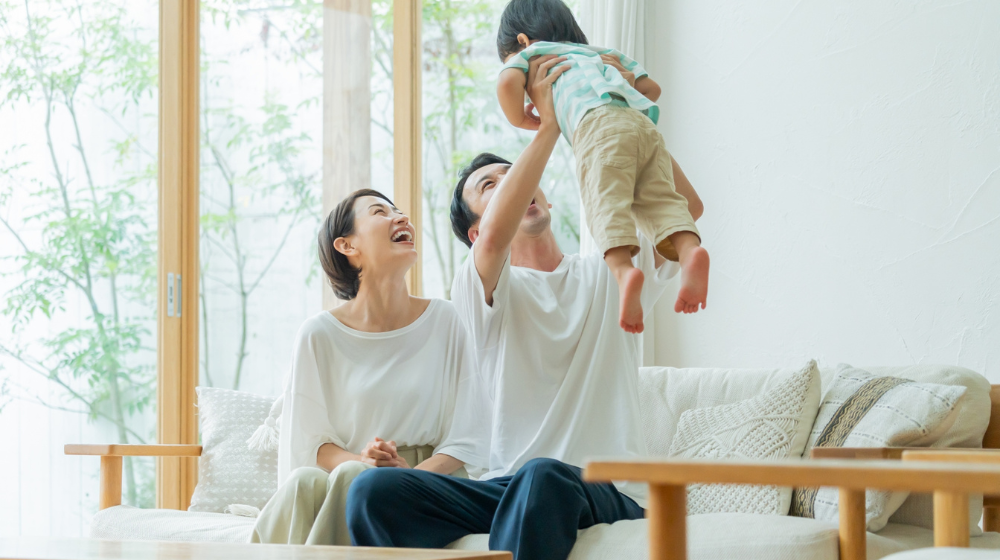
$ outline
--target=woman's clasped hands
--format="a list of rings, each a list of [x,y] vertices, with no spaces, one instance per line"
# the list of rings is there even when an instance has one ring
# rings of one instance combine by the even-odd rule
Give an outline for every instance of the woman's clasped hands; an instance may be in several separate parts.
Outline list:
[[[406,460],[398,455],[396,445],[394,441],[385,441],[377,436],[373,441],[369,442],[361,453],[362,461],[367,464],[378,467],[387,467],[410,468]]]

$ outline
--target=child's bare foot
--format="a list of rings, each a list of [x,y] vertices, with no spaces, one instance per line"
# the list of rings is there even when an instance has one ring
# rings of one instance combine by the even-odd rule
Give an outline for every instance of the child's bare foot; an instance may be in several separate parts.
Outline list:
[[[692,248],[683,255],[681,260],[682,274],[682,284],[675,305],[675,313],[694,313],[707,306],[707,297],[710,261],[708,252],[700,246]]]
[[[644,278],[642,271],[636,268],[631,268],[623,274],[619,281],[620,301],[620,326],[628,333],[640,333],[644,331],[643,316],[643,311],[641,303],[641,295]]]

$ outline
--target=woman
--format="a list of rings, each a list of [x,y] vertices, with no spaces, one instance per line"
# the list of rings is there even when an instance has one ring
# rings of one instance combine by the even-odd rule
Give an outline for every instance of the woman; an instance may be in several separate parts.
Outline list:
[[[334,292],[346,303],[308,319],[299,330],[291,375],[285,390],[279,448],[279,488],[258,517],[252,541],[270,543],[351,545],[343,512],[348,488],[355,476],[368,468],[417,468],[445,474],[464,474],[463,464],[484,465],[489,431],[482,420],[490,417],[472,401],[481,393],[458,315],[449,301],[415,298],[408,293],[404,276],[418,258],[413,241],[416,233],[408,218],[379,192],[365,188],[348,195],[328,216],[319,235],[320,260]]]

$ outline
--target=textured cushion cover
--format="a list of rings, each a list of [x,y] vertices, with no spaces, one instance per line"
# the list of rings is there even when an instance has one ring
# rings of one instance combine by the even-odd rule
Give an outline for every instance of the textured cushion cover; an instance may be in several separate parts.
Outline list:
[[[782,384],[757,396],[729,404],[688,410],[682,413],[669,451],[670,457],[734,460],[778,460],[801,456],[820,403],[820,376],[815,361],[810,361],[799,370],[786,377]],[[690,515],[723,512],[787,515],[791,500],[792,488],[754,485],[689,485],[688,490],[688,511]]]
[[[687,410],[729,404],[754,397],[780,386],[800,368],[737,369],[717,368],[688,368],[650,367],[640,368],[639,377],[640,409],[647,449],[651,456],[667,457],[681,414]]]
[[[837,523],[785,516],[770,516],[736,513],[715,513],[688,517],[688,534],[689,560],[839,560]],[[648,521],[635,520],[595,526],[578,532],[578,540],[568,560],[606,560],[613,559],[644,560],[648,558]],[[867,538],[868,560],[877,560],[891,553],[933,545],[933,532],[923,528],[890,524],[878,534],[869,534]],[[468,535],[446,547],[465,550],[488,550],[488,534]],[[989,533],[971,540],[971,546],[982,548],[1000,548],[1000,534]]]
[[[248,450],[247,441],[268,416],[274,398],[258,396],[248,393],[208,387],[198,387],[198,411],[202,439],[203,453],[199,460],[199,479],[191,500],[189,511],[223,513],[230,504],[248,505],[261,509],[277,489],[277,453]]]
[[[927,365],[900,367],[869,367],[861,368],[875,375],[884,376],[889,375],[907,378],[922,383],[938,383],[966,387],[966,392],[956,407],[955,420],[943,435],[932,434],[933,441],[918,441],[914,445],[942,448],[980,448],[989,421],[991,407],[990,394],[991,384],[981,375],[968,369],[955,366]],[[889,522],[913,525],[933,530],[933,517],[932,496],[928,494],[912,494],[890,518]],[[982,513],[982,495],[971,495],[970,500],[970,535],[976,536],[982,533],[979,523]],[[836,373],[833,368],[821,369],[821,375],[825,381],[832,381]]]
[[[897,376],[878,376],[852,366],[840,365],[835,379],[826,393],[810,435],[806,453],[814,447],[903,447],[930,441],[943,435],[955,420],[955,407],[966,391],[966,387],[928,383],[919,383]],[[830,521],[837,520],[838,492],[836,488],[796,489],[792,502],[792,514]],[[869,531],[878,531],[887,524],[890,515],[905,501],[908,493],[869,489],[866,493],[866,514]]]
[[[256,519],[227,514],[198,512],[163,509],[142,509],[122,505],[101,510],[91,519],[90,538],[122,540],[149,540],[250,543],[250,537]]]

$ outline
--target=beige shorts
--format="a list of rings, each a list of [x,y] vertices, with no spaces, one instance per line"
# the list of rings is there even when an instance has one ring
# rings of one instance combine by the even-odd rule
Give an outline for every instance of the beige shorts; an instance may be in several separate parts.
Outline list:
[[[573,145],[581,191],[581,199],[587,224],[598,247],[604,254],[611,248],[629,246],[634,256],[638,251],[637,227],[653,243],[664,258],[677,261],[677,254],[667,237],[686,230],[700,236],[688,209],[687,200],[675,190],[672,169],[672,160],[661,135],[650,119],[637,110],[616,105],[606,105],[589,111],[581,121],[574,134]]]

